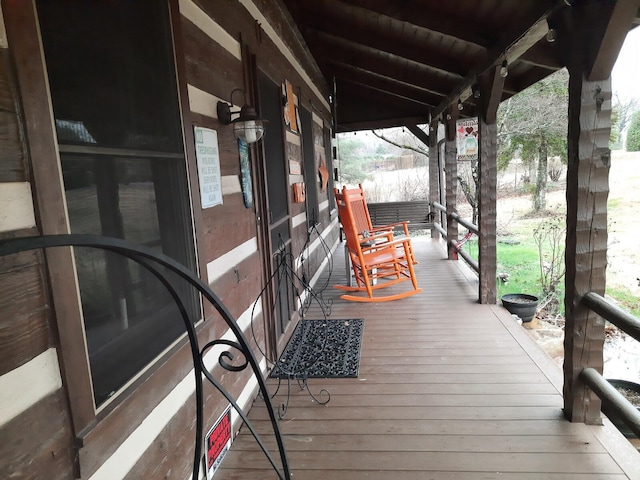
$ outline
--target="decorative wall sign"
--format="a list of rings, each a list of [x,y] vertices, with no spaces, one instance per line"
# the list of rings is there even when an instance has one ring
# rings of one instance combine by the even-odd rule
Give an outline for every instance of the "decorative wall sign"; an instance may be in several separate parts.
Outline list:
[[[206,443],[205,467],[207,476],[207,480],[211,480],[226,454],[229,450],[232,442],[231,419],[230,404],[225,411],[220,417],[212,428],[205,437]]]
[[[301,173],[301,164],[299,161],[295,160],[289,160],[289,173],[292,175],[300,175]]]
[[[204,209],[223,203],[220,166],[217,133],[215,130],[199,127],[194,127],[196,153],[201,199],[201,207]]]
[[[299,133],[299,123],[295,101],[295,96],[293,92],[293,87],[291,83],[287,80],[285,80],[284,89],[285,102],[284,111],[284,121],[286,125],[292,132]]]
[[[252,182],[247,143],[243,140],[239,139],[238,142],[240,161],[241,175],[241,186],[245,208],[250,208],[253,206],[252,191]]]
[[[457,160],[478,160],[478,118],[470,118],[472,119],[457,120],[456,125],[457,133],[456,137],[457,153]]]

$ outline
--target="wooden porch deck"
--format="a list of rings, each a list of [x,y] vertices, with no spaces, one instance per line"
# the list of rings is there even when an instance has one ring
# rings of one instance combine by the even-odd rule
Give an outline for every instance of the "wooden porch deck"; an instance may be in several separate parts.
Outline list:
[[[324,294],[334,299],[331,318],[365,318],[365,326],[359,379],[310,379],[309,384],[313,394],[326,387],[332,399],[325,407],[313,403],[307,393],[294,386],[288,412],[281,422],[293,479],[397,479],[468,480],[491,479],[527,480],[608,479],[640,479],[640,455],[605,418],[604,427],[570,423],[562,418],[561,371],[502,307],[477,304],[477,281],[461,262],[446,261],[443,245],[420,236],[413,240],[418,260],[417,270],[422,293],[400,301],[362,305],[338,299],[340,292],[330,287]],[[252,479],[276,477],[253,439],[244,428],[235,440],[215,479]],[[262,401],[257,399],[249,415],[271,447],[275,445]],[[346,281],[341,244],[335,253],[332,284]],[[321,318],[315,309],[306,318]],[[276,396],[276,404],[284,400],[284,395]]]

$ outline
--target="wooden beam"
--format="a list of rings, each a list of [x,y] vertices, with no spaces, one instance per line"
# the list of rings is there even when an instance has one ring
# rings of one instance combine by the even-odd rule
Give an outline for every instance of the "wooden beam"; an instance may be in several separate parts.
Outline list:
[[[407,125],[407,123],[422,124],[428,123],[430,118],[428,114],[423,116],[419,116],[401,117],[371,120],[358,122],[344,123],[338,124],[335,132],[340,133],[376,129],[399,127]]]
[[[480,102],[481,110],[481,114],[487,123],[492,124],[496,122],[497,110],[502,98],[502,92],[505,78],[500,75],[500,68],[496,66],[493,71],[479,77],[479,83],[481,95],[484,99]]]
[[[329,73],[331,77],[356,83],[361,83],[409,98],[425,104],[432,105],[439,103],[443,96],[434,94],[418,86],[397,80],[393,78],[363,69],[359,67],[331,60],[323,65],[325,71]]]
[[[434,202],[440,202],[440,181],[438,155],[438,126],[439,122],[437,120],[433,120],[429,125],[429,135],[428,139],[429,151],[429,200],[432,206]],[[435,228],[431,230],[431,238],[436,241],[441,239],[441,233]]]
[[[617,0],[613,8],[602,39],[597,50],[593,64],[588,75],[588,81],[602,80],[610,77],[612,69],[614,65],[627,34],[631,27],[636,17],[640,4],[640,0]]]
[[[307,37],[310,48],[320,57],[330,58],[334,61],[354,65],[369,71],[388,76],[391,71],[393,77],[405,83],[418,86],[443,97],[451,89],[451,85],[461,80],[459,76],[454,74],[444,74],[441,70],[430,68],[429,66],[388,53],[375,50],[365,45],[355,43],[340,38],[315,31]]]
[[[374,86],[370,84],[363,82],[354,81],[350,79],[340,79],[340,84],[344,87],[345,83],[358,88],[363,95],[371,96],[364,91],[375,92],[375,96],[378,100],[395,104],[399,102],[408,104],[429,110],[433,105],[398,93]]]
[[[406,0],[402,2],[391,2],[387,0],[342,0],[358,9],[361,16],[371,15],[380,18],[380,22],[396,22],[410,24],[442,35],[458,41],[485,47],[492,42],[487,37],[487,32],[479,29],[477,22],[469,21],[469,17],[462,12],[457,15],[447,15],[438,10],[431,8],[423,2],[419,2],[412,0]],[[413,8],[409,5],[413,3]]]
[[[452,220],[452,214],[456,212],[457,206],[457,147],[456,136],[457,134],[456,123],[459,111],[456,105],[448,109],[445,114],[445,180],[446,218],[447,244],[447,255],[449,260],[457,260],[458,256],[457,252],[451,244],[451,240],[457,240],[459,234],[458,223]]]
[[[418,127],[416,123],[407,123],[406,126],[408,130],[422,142],[425,146],[430,147],[430,134],[426,132],[422,129]]]
[[[362,18],[356,23],[350,19],[349,12],[351,8],[340,2],[335,2],[330,10],[323,10],[321,2],[305,2],[305,14],[302,18],[301,28],[305,35],[311,35],[315,33],[328,35],[359,44],[366,45],[373,49],[415,61],[449,73],[455,73],[461,78],[467,73],[464,65],[468,62],[470,55],[462,50],[453,52],[439,51],[442,47],[440,41],[434,41],[433,37],[425,35],[420,37],[412,36],[409,42],[406,36],[392,35],[391,30],[381,31],[379,27],[379,18],[370,16]],[[306,26],[313,23],[313,27]]]
[[[478,260],[479,268],[479,299],[480,303],[496,304],[497,296],[496,278],[497,268],[496,240],[497,220],[497,133],[496,118],[500,95],[501,86],[504,79],[499,74],[498,66],[480,76],[479,81],[480,91],[478,120],[479,124],[479,149],[478,172],[479,177],[478,204],[479,246]]]
[[[477,76],[485,72],[493,66],[497,65],[504,57],[506,52],[510,51],[512,55],[508,58],[512,61],[522,55],[541,38],[545,35],[548,30],[546,19],[557,7],[549,7],[543,3],[537,15],[532,18],[528,18],[511,28],[487,53],[484,57],[480,59],[467,75],[435,109],[433,113],[434,117],[439,116],[448,106],[457,102],[464,92],[469,90],[476,81]]]
[[[609,147],[611,105],[611,80],[588,81],[586,72],[590,70],[588,52],[588,39],[592,35],[593,23],[588,16],[576,11],[571,22],[564,23],[575,28],[575,34],[566,46],[569,60],[569,97],[567,191],[567,236],[565,244],[565,315],[566,321],[564,347],[564,415],[568,420],[600,425],[600,401],[580,378],[581,371],[585,368],[593,368],[602,373],[603,365],[604,324],[598,315],[588,310],[582,301],[582,296],[591,291],[603,296],[606,284],[607,250],[607,204],[609,189],[610,152]]]

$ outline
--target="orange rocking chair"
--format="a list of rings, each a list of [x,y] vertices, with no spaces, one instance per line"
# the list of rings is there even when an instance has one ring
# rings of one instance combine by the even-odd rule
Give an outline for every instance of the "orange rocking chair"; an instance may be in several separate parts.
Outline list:
[[[406,237],[394,239],[392,234],[388,231],[372,234],[368,237],[364,237],[358,229],[354,215],[354,211],[349,192],[345,187],[341,193],[338,189],[334,189],[338,211],[345,235],[347,248],[356,282],[356,286],[335,285],[335,288],[352,292],[366,292],[367,296],[358,296],[350,294],[341,295],[343,299],[360,302],[381,302],[401,299],[422,292],[418,287],[414,269],[413,255],[410,238]],[[394,285],[405,281],[411,281],[413,289],[384,296],[374,296],[374,291]]]
[[[408,221],[398,222],[386,225],[373,225],[371,219],[367,205],[362,184],[359,184],[357,188],[349,188],[343,187],[342,194],[346,196],[346,199],[350,204],[355,224],[356,230],[359,234],[373,235],[374,236],[383,234],[392,240],[394,229],[402,226],[404,237],[409,237]],[[409,243],[410,257],[414,264],[419,263],[414,259],[411,242]]]

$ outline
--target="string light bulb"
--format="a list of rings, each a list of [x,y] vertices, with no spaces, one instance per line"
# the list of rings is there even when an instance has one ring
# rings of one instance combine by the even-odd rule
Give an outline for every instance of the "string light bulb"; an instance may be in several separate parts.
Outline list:
[[[504,78],[508,76],[508,64],[506,59],[504,59],[500,68],[500,69],[499,73],[502,78]]]

